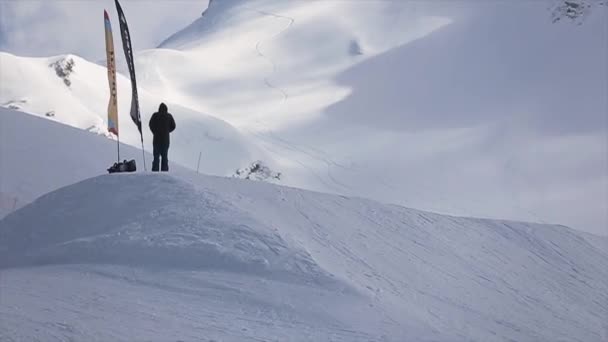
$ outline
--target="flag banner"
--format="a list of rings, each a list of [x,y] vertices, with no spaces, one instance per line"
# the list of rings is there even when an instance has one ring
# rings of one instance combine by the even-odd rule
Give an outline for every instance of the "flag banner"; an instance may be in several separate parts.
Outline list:
[[[111,25],[108,14],[104,9],[105,36],[107,63],[107,70],[110,93],[110,97],[107,110],[108,118],[108,131],[118,136],[119,135],[118,122],[117,95],[116,72],[115,55]]]
[[[141,125],[140,110],[139,105],[134,63],[131,40],[125,15],[118,1],[119,0],[115,0],[117,10],[119,19],[120,30],[123,46],[124,53],[129,71],[132,87],[132,94],[130,114],[133,121],[137,126],[143,141],[143,137]]]

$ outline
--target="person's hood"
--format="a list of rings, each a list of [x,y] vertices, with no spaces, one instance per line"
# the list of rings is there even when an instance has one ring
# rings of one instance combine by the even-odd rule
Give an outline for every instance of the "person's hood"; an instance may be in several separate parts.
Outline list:
[[[158,112],[162,114],[166,114],[168,113],[168,109],[166,105],[163,103],[161,103],[159,107]]]

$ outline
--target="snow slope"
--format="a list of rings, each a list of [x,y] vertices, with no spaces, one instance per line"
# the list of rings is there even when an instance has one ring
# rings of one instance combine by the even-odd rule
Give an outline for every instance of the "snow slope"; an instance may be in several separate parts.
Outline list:
[[[1,111],[0,190],[19,198],[19,207],[42,194],[41,198],[0,220],[0,340],[89,341],[130,340],[277,340],[391,341],[414,340],[545,340],[601,341],[606,338],[608,239],[558,226],[449,217],[361,199],[317,193],[250,181],[204,176],[174,166],[170,175],[138,174],[99,176],[114,159],[115,143],[100,136],[14,111]],[[139,151],[125,146],[122,153],[139,160]],[[22,135],[24,125],[33,135]]]
[[[469,216],[502,217],[562,224],[607,235],[608,179],[606,133],[608,104],[606,100],[606,11],[597,11],[580,26],[552,25],[544,2],[434,3],[387,1],[233,1],[215,1],[200,19],[168,39],[157,49],[142,53],[140,68],[155,71],[144,81],[150,90],[218,116],[245,131],[251,132],[287,174],[285,184],[322,191],[357,195],[439,212]],[[174,59],[190,67],[176,69]]]
[[[49,192],[85,179],[107,173],[106,169],[116,161],[116,143],[98,135],[17,111],[0,108],[0,218],[22,206]],[[135,159],[139,169],[143,169],[142,153],[137,149],[125,144],[120,144],[122,159]],[[148,154],[146,157],[149,162],[152,157]]]
[[[332,78],[340,72],[368,58],[424,36],[449,23],[447,18],[411,12],[411,7],[392,2],[321,1],[313,2],[253,0],[213,1],[204,15],[188,27],[172,36],[160,45],[159,49],[143,52],[138,60],[138,68],[148,71],[142,81],[147,88],[193,108],[203,108],[239,127],[244,127],[257,132],[310,121],[316,118],[324,108],[347,95],[348,89],[334,85]],[[180,61],[179,68],[171,61]]]
[[[407,340],[538,341],[600,341],[606,338],[608,311],[608,255],[587,242],[582,236],[567,227],[444,216],[366,200],[305,191],[258,182],[196,175],[188,170],[169,174],[102,175],[49,193],[0,221],[0,336],[4,340],[221,340],[225,341],[266,340],[400,341]]]
[[[0,52],[0,103],[3,107],[22,111],[48,118],[72,126],[108,136],[107,127],[107,105],[109,97],[109,90],[107,84],[107,72],[105,68],[73,55],[69,55],[46,58],[34,58],[20,57]],[[246,138],[233,127],[223,121],[198,112],[181,107],[164,98],[153,96],[141,88],[139,93],[144,134],[145,148],[151,150],[152,140],[147,124],[153,112],[157,111],[159,103],[165,101],[177,120],[180,134],[174,136],[172,140],[171,159],[195,169],[200,152],[206,157],[199,170],[212,174],[227,175],[256,159],[267,159],[256,147],[254,142]],[[131,94],[129,79],[123,75],[117,74],[120,141],[136,147],[141,146],[139,133],[128,114]],[[68,76],[71,85],[67,86],[50,65],[56,62],[74,60],[73,72]]]

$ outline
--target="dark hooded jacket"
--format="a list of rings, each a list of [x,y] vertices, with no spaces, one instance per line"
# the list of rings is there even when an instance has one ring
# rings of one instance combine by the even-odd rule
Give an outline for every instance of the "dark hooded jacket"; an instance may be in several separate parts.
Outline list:
[[[153,142],[154,146],[169,146],[170,142],[170,132],[174,131],[176,126],[172,115],[168,113],[167,106],[163,103],[161,103],[158,112],[154,113],[151,118],[149,124],[150,129],[154,135]]]

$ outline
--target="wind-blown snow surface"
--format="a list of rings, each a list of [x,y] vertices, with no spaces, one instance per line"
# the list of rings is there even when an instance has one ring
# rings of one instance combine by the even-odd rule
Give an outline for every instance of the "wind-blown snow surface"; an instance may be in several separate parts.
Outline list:
[[[541,341],[602,341],[607,337],[608,299],[608,254],[592,245],[578,233],[565,227],[443,216],[362,199],[316,193],[263,183],[196,175],[190,172],[177,172],[172,175],[144,174],[99,176],[48,194],[0,221],[0,336],[2,340],[220,340],[224,341],[267,340],[401,341],[408,340]]]

